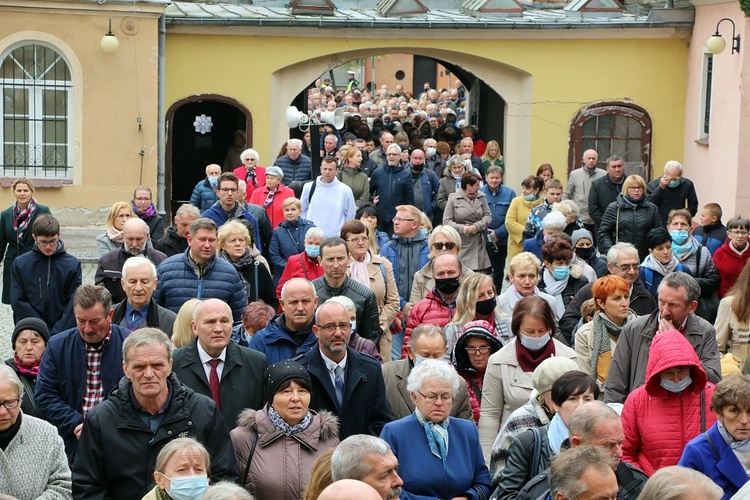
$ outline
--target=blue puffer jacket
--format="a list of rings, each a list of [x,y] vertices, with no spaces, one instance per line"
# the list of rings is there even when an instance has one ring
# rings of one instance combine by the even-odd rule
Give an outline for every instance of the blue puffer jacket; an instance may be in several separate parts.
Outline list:
[[[201,214],[201,217],[209,218],[215,222],[218,228],[220,227],[228,221],[219,201]],[[255,235],[256,242],[261,234],[259,228],[258,220],[247,208],[242,206],[238,203],[236,203],[234,216],[238,219],[243,219],[251,222],[254,228]]]
[[[219,200],[219,198],[214,189],[209,182],[208,179],[202,179],[195,187],[191,196],[190,204],[197,207],[202,212],[209,209],[213,204]]]
[[[290,256],[298,254],[304,251],[304,241],[306,233],[310,228],[315,227],[314,223],[306,219],[300,218],[297,222],[293,222],[284,221],[273,231],[269,248],[269,255],[273,271],[273,277],[275,284],[280,279],[287,261]]]
[[[185,253],[172,256],[162,262],[157,269],[158,282],[153,298],[157,304],[177,313],[182,305],[191,298],[205,299],[212,298],[220,299],[229,305],[232,310],[234,322],[239,322],[244,308],[248,302],[242,282],[239,275],[232,264],[216,256],[205,267],[200,278],[188,258],[189,248]]]
[[[401,205],[414,205],[414,192],[410,170],[401,165],[395,167],[385,164],[380,168],[376,169],[372,174],[370,183],[372,196],[378,196],[379,200],[377,205],[379,221],[389,221],[393,219],[396,213],[395,207]]]
[[[283,175],[282,184],[287,186],[294,181],[300,181],[304,182],[313,180],[312,172],[311,159],[301,154],[297,160],[293,160],[288,157],[288,155],[283,155],[275,160],[274,165],[279,167],[282,169]]]
[[[257,332],[250,340],[249,347],[265,354],[269,366],[276,363],[284,360],[291,359],[298,355],[305,353],[317,344],[317,338],[312,331],[310,325],[309,334],[301,346],[298,347],[285,328],[285,321],[282,313],[273,317],[269,322],[267,327]]]
[[[481,189],[484,194],[492,215],[492,221],[487,228],[493,230],[498,239],[497,245],[507,245],[508,232],[505,225],[505,218],[512,199],[516,197],[515,191],[511,188],[501,184],[497,190],[493,193],[489,186],[485,185]]]

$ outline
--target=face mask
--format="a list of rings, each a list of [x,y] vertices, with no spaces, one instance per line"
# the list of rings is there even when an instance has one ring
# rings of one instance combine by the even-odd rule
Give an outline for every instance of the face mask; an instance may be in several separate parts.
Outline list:
[[[425,238],[429,236],[428,230],[425,228],[423,228],[419,230],[419,234],[425,237]]]
[[[208,480],[207,475],[199,475],[168,478],[171,484],[168,493],[173,500],[200,500],[208,487]]]
[[[534,201],[539,197],[535,194],[527,194],[529,195],[524,195],[524,200],[529,201]]]
[[[428,157],[433,157],[436,153],[436,148],[434,147],[428,147],[426,153]]]
[[[583,248],[576,248],[575,251],[578,256],[585,261],[588,261],[594,253],[596,249],[592,246],[593,247]]]
[[[437,290],[441,293],[445,295],[450,295],[454,293],[460,286],[459,280],[456,276],[455,278],[435,278],[435,286]]]
[[[541,349],[545,347],[551,338],[550,333],[548,332],[542,336],[538,338],[534,338],[520,333],[520,341],[523,346],[527,349],[532,351],[536,351]]]
[[[420,365],[421,363],[430,358],[426,358],[421,356],[415,355],[414,365],[415,367]]]
[[[692,382],[690,375],[687,375],[682,381],[676,382],[662,378],[660,384],[663,388],[670,392],[675,393],[679,393],[685,390]]]
[[[415,172],[419,172],[423,171],[424,167],[424,164],[411,164],[412,168]]]
[[[453,178],[457,180],[461,179],[461,178],[463,174],[452,174]]]
[[[352,332],[355,332],[356,330],[357,323],[356,320],[352,320],[351,322],[350,320],[351,328]]]
[[[484,316],[491,314],[494,310],[497,304],[495,296],[494,297],[481,301],[477,301],[475,310],[477,314],[486,315]]]
[[[670,236],[672,240],[675,244],[680,245],[684,244],[687,240],[689,235],[689,231],[675,230],[670,230]]]
[[[552,272],[552,276],[558,281],[564,280],[569,276],[570,272],[570,268],[567,266],[555,266]]]
[[[218,182],[218,177],[208,177],[208,180],[211,186],[213,187],[217,186]]]
[[[678,187],[681,183],[681,180],[674,180],[670,182],[668,186],[670,188],[674,188]]]
[[[313,245],[305,245],[305,251],[308,256],[313,259],[318,257],[319,255],[319,246]]]

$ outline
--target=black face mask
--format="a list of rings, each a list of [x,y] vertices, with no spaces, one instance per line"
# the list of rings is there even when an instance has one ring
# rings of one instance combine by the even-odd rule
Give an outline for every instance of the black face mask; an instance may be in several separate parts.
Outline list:
[[[575,251],[578,256],[585,261],[588,261],[594,253],[596,249],[592,246],[593,247],[583,248],[575,248]]]
[[[413,164],[411,165],[412,169],[416,172],[420,172],[423,171],[424,167],[424,164]]]
[[[494,310],[497,304],[496,297],[494,297],[481,301],[477,301],[475,310],[477,314],[480,314],[486,316],[490,315]]]
[[[444,295],[451,295],[458,289],[460,285],[458,277],[453,278],[435,278],[435,287],[437,291]]]

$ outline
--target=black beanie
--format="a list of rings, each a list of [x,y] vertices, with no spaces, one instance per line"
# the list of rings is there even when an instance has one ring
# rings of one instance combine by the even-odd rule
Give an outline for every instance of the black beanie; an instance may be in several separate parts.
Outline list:
[[[11,347],[15,350],[15,342],[22,331],[27,330],[33,330],[41,336],[46,344],[49,340],[50,337],[47,325],[43,320],[33,317],[29,317],[18,321],[15,326],[12,335],[12,342]]]
[[[286,381],[294,378],[298,378],[304,380],[308,388],[311,387],[311,381],[308,371],[300,364],[290,360],[284,360],[268,367],[265,374],[265,383],[264,388],[266,397],[269,405],[272,403],[274,395],[282,384]]]

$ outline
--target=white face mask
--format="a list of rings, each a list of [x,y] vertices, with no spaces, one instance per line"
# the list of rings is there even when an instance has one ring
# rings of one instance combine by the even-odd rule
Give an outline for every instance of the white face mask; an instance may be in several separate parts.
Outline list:
[[[426,151],[427,156],[429,157],[433,157],[436,153],[436,148],[434,147],[428,147]]]
[[[661,378],[660,385],[665,389],[670,392],[676,393],[680,393],[686,389],[692,382],[690,375],[687,375],[684,379],[678,382],[674,382],[665,378]]]
[[[352,332],[356,332],[356,328],[357,324],[356,319],[350,321],[351,326],[351,330]]]
[[[523,346],[527,349],[532,351],[536,351],[541,349],[545,347],[551,338],[550,331],[538,338],[531,337],[520,333],[520,341]]]

